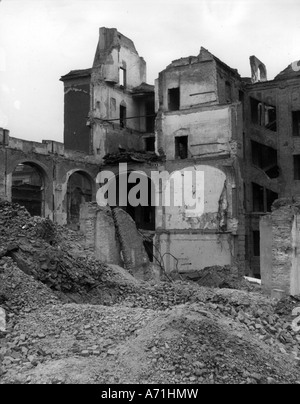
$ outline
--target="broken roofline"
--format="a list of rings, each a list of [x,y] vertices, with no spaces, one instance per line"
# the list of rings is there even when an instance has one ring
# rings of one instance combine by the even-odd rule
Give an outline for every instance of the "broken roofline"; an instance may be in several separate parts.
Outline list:
[[[200,52],[198,56],[190,56],[173,60],[172,63],[167,66],[165,70],[176,68],[190,64],[193,62],[196,63],[206,63],[213,60],[218,64],[225,68],[225,69],[230,71],[233,74],[239,78],[241,78],[240,74],[239,74],[238,70],[231,67],[210,52],[205,48],[201,46]],[[200,58],[206,54],[211,58],[209,59],[202,59]]]

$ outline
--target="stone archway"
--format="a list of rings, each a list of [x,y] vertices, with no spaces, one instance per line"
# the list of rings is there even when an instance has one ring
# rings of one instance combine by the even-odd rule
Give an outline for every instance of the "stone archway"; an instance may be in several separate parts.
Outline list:
[[[37,164],[30,162],[23,162],[18,164],[12,174],[12,180],[11,195],[12,202],[17,203],[25,207],[32,216],[45,216],[45,174],[43,169]]]
[[[90,175],[83,171],[79,170],[70,175],[68,182],[67,189],[67,225],[77,230],[79,226],[80,216],[80,208],[83,203],[87,202],[91,202],[93,199],[93,180]]]

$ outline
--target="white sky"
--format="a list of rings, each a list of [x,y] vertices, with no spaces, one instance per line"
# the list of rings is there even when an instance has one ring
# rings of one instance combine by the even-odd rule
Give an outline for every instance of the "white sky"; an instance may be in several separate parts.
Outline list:
[[[198,54],[202,45],[233,68],[237,68],[242,76],[250,76],[249,56],[254,54],[266,64],[270,80],[292,62],[300,59],[300,0],[117,0],[0,0],[0,127],[10,128],[11,136],[38,141],[44,139],[63,140],[63,83],[58,79],[71,70],[91,67],[97,45],[99,28],[103,26],[110,28],[114,27],[133,40],[140,55],[144,57],[148,66],[148,82],[153,83],[159,72],[165,68],[173,59]]]

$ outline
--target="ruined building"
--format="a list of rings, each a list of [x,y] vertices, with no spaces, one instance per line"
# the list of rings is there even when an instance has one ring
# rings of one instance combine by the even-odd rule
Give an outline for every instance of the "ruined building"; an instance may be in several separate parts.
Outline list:
[[[201,269],[208,266],[238,263],[249,274],[260,277],[260,218],[270,212],[274,200],[283,197],[294,197],[300,193],[300,73],[290,66],[273,80],[268,82],[266,67],[255,56],[251,57],[251,77],[243,78],[234,70],[202,47],[199,55],[175,60],[161,72],[154,86],[147,83],[145,61],[138,53],[132,41],[114,29],[101,28],[93,66],[85,70],[74,70],[60,78],[64,85],[65,105],[64,143],[45,141],[41,144],[10,138],[8,131],[0,130],[0,197],[18,202],[26,206],[31,213],[49,217],[58,223],[78,228],[81,214],[86,226],[93,215],[100,220],[101,214],[83,207],[84,202],[95,201],[97,189],[96,178],[99,172],[109,170],[120,176],[119,163],[127,163],[129,171],[140,171],[148,178],[149,201],[163,193],[162,187],[156,190],[150,177],[153,171],[160,173],[167,171],[171,174],[169,186],[174,189],[171,177],[187,171],[204,173],[204,192],[201,211],[190,211],[187,206],[127,206],[119,195],[117,204],[129,213],[146,242],[150,262],[158,255],[167,271]],[[114,242],[116,235],[105,228],[105,218],[98,227],[101,234]],[[110,249],[111,261],[120,264],[120,256]],[[107,229],[111,223],[112,218],[107,221]]]

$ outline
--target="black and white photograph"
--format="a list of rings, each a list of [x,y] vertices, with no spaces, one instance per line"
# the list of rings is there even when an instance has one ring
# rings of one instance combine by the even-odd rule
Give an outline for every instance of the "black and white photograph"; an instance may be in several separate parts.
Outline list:
[[[128,402],[147,399],[200,399],[202,385],[300,385],[300,0],[0,0],[0,385],[98,385],[98,399],[122,399]]]

